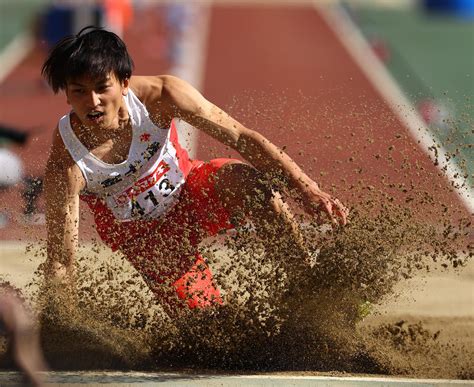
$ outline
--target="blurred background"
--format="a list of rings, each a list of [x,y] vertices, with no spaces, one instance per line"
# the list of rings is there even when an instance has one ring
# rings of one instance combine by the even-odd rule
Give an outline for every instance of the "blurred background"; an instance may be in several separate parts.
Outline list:
[[[102,26],[119,34],[126,42],[136,65],[136,75],[173,74],[188,80],[210,100],[230,113],[247,126],[258,130],[282,147],[328,190],[334,188],[344,200],[351,202],[350,187],[362,180],[369,186],[382,187],[415,184],[421,190],[432,190],[434,186],[448,188],[435,194],[435,200],[472,212],[473,153],[474,37],[474,0],[296,1],[252,1],[66,0],[0,0],[0,241],[33,240],[44,237],[44,201],[42,195],[42,177],[53,130],[59,118],[69,111],[64,96],[53,94],[40,76],[40,69],[49,49],[61,38],[88,25]],[[182,139],[194,157],[236,156],[231,151],[192,131],[182,124]],[[461,194],[452,191],[453,183]],[[445,170],[441,175],[435,164]],[[428,135],[417,133],[429,129]]]

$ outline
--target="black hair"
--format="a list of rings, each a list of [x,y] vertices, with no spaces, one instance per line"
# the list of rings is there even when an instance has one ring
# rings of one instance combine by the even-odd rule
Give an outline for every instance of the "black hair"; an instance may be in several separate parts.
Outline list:
[[[65,37],[54,46],[42,67],[41,73],[55,93],[66,88],[67,81],[79,78],[85,75],[95,78],[104,77],[112,71],[121,82],[131,77],[134,65],[132,60],[122,39],[112,32],[99,28],[90,26],[82,29],[78,34]]]

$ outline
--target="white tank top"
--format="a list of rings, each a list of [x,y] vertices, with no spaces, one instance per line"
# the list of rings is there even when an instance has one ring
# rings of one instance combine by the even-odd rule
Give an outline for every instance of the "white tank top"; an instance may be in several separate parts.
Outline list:
[[[59,122],[59,131],[65,146],[80,169],[86,181],[86,191],[100,197],[118,220],[125,221],[141,218],[154,219],[161,217],[169,211],[176,202],[185,179],[185,175],[181,169],[175,146],[170,139],[171,129],[176,130],[173,120],[170,129],[161,129],[154,125],[146,108],[130,89],[128,93],[124,98],[131,121],[133,134],[131,145],[127,159],[120,164],[108,164],[95,157],[80,141],[72,130],[70,119],[70,113],[62,117]]]

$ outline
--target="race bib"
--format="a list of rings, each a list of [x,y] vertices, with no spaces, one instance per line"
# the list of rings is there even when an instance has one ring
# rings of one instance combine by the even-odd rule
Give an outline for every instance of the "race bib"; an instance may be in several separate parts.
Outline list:
[[[143,218],[148,219],[158,218],[165,214],[175,203],[179,195],[181,187],[184,182],[184,176],[180,169],[176,159],[166,151],[154,164],[147,172],[142,175],[131,185],[122,190],[111,195],[106,198],[107,205],[112,211],[117,219],[123,220],[127,220]]]

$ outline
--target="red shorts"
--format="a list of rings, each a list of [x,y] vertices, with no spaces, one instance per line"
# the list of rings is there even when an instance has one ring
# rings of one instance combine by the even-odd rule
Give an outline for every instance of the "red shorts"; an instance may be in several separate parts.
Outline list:
[[[219,291],[215,285],[210,270],[198,250],[198,245],[204,238],[215,235],[220,231],[233,228],[228,212],[223,206],[214,189],[214,177],[221,167],[230,162],[238,162],[236,159],[213,159],[209,162],[193,161],[191,170],[182,189],[178,202],[162,220],[145,220],[121,222],[116,220],[111,212],[100,199],[93,195],[81,196],[93,211],[97,230],[103,241],[115,251],[120,250],[148,282],[161,284],[170,281],[180,299],[186,299],[189,307],[206,307],[222,301]],[[174,246],[181,246],[184,242],[186,246],[186,255],[175,261],[172,268],[161,269],[154,252],[158,250],[170,251],[171,257]],[[164,292],[154,289],[159,298],[168,298]],[[190,255],[195,257],[192,261],[188,260]]]

